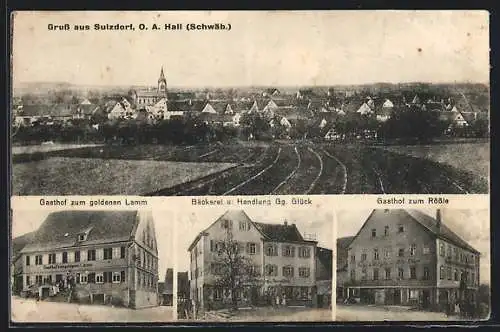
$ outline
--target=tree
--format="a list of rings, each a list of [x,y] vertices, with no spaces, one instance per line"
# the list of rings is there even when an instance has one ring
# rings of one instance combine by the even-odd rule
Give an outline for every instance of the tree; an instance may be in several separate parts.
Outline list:
[[[249,257],[244,256],[244,249],[241,244],[234,240],[232,231],[230,227],[226,227],[226,232],[224,241],[219,243],[217,247],[217,255],[214,262],[216,269],[215,287],[230,291],[231,305],[231,310],[237,310],[237,293],[243,291],[245,287],[252,286],[257,286],[260,282],[259,278],[260,274],[256,269]]]

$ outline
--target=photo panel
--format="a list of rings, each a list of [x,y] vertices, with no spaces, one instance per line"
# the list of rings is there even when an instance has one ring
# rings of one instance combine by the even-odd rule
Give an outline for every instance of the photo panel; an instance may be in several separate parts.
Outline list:
[[[470,207],[454,209],[445,208],[349,210],[337,210],[337,292],[336,321],[463,321],[488,319],[490,314],[491,257],[490,252],[490,223],[489,210]]]
[[[328,205],[319,205],[314,208],[293,209],[274,206],[263,208],[250,207],[237,209],[233,207],[187,208],[177,214],[178,240],[177,245],[178,271],[189,276],[189,283],[185,285],[184,297],[178,299],[178,320],[189,322],[269,322],[332,321],[334,316],[334,250],[334,227],[333,212]]]
[[[173,265],[174,261],[172,241],[174,228],[171,211],[148,209],[133,210],[112,208],[103,210],[89,209],[60,209],[17,209],[12,211],[11,256],[11,322],[16,323],[152,323],[171,322],[175,320],[173,297]]]

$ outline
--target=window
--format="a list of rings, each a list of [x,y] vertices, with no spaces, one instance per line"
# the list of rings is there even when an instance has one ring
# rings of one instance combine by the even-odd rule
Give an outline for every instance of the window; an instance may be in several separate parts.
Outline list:
[[[372,238],[376,237],[376,229],[372,229],[371,232],[371,236]]]
[[[430,272],[428,267],[424,267],[423,270],[423,280],[429,280],[430,278]]]
[[[247,246],[247,252],[252,255],[256,254],[256,247],[257,247],[256,243],[248,243]]]
[[[43,282],[43,277],[41,275],[37,275],[35,278],[36,283],[38,284],[42,284]]]
[[[389,234],[389,226],[385,226],[384,229],[384,236],[388,236]]]
[[[229,229],[232,228],[232,221],[230,220],[222,220],[221,224],[221,228]]]
[[[282,273],[284,277],[293,277],[294,273],[294,268],[290,266],[284,266],[282,269]]]
[[[123,245],[120,249],[120,258],[125,258],[125,248]]]
[[[379,260],[379,253],[378,249],[374,249],[373,251],[374,257],[373,255],[374,259],[375,260]]]
[[[96,278],[96,273],[92,272],[93,273],[88,273],[88,283],[95,283],[96,279],[95,276]]]
[[[54,253],[52,253],[48,255],[48,260],[49,264],[55,264],[56,262],[56,254]]]
[[[103,251],[103,258],[104,260],[108,260],[112,259],[113,255],[113,248],[104,248]]]
[[[386,258],[390,258],[391,254],[391,252],[390,248],[386,248],[384,251],[384,257]]]
[[[444,266],[440,266],[440,279],[443,280],[445,279],[445,268]]]
[[[354,263],[355,261],[355,257],[356,259],[355,255],[351,255],[351,262]]]
[[[361,256],[361,261],[366,261],[367,257],[367,253],[365,252],[363,252]]]
[[[284,257],[294,257],[295,249],[294,247],[288,245],[283,247],[283,253],[282,253]]]
[[[30,266],[30,256],[26,256],[26,266]]]
[[[113,272],[113,283],[120,283],[121,281],[121,273],[119,272]]]
[[[402,268],[398,268],[398,278],[400,279],[404,279],[404,269]]]
[[[266,265],[265,271],[267,276],[277,276],[278,274],[278,270],[276,265],[275,265],[270,264]]]
[[[41,265],[43,264],[42,255],[36,255],[35,258],[35,265]]]
[[[277,253],[276,246],[271,244],[268,244],[266,247],[266,255],[269,256],[277,256]]]
[[[93,250],[88,250],[87,253],[87,260],[90,261],[95,261],[96,259],[96,250],[91,249]]]
[[[310,269],[306,267],[302,267],[304,268],[299,268],[299,276],[304,278],[308,278],[310,275]]]
[[[410,279],[414,279],[418,278],[416,276],[416,268],[417,267],[414,266],[410,267]]]
[[[310,248],[306,247],[300,247],[299,250],[299,257],[304,258],[309,258],[310,256]]]
[[[31,283],[30,280],[30,276],[28,276],[30,275],[26,276],[26,284],[28,287]]]
[[[475,274],[473,271],[471,274],[471,285],[475,285]]]
[[[404,226],[400,224],[399,226],[398,224],[398,233],[403,233],[404,231]]]
[[[104,282],[104,278],[102,273],[97,273],[95,277],[96,283],[100,283],[99,284]]]
[[[439,252],[440,256],[444,257],[445,255],[445,247],[444,243],[440,243],[439,246]]]
[[[379,272],[378,268],[374,268],[373,271],[373,280],[378,280],[379,278]]]
[[[63,252],[62,255],[62,263],[68,263],[68,252]]]
[[[239,230],[242,231],[246,231],[250,230],[250,224],[245,221],[240,221],[239,224]]]
[[[410,290],[410,294],[409,295],[410,299],[418,299],[419,295],[419,294],[418,290]]]
[[[385,268],[385,278],[386,280],[390,280],[391,278],[391,268]]]
[[[404,257],[404,248],[399,248],[398,253],[398,257]]]
[[[410,250],[410,256],[415,256],[416,252],[416,245],[411,245]]]
[[[451,259],[452,257],[452,249],[450,245],[448,245],[447,249],[447,253],[446,257]]]
[[[81,284],[86,284],[88,280],[87,274],[82,274],[84,273],[80,274],[80,278],[79,279]]]
[[[455,261],[458,261],[459,259],[458,249],[455,247],[453,249],[453,253]]]
[[[366,267],[365,267],[361,269],[361,280],[366,280],[368,276],[368,270],[367,272]]]
[[[457,269],[455,269],[454,272],[454,281],[459,281],[459,273]]]
[[[350,271],[350,274],[351,280],[355,280],[355,270],[354,269]]]
[[[75,251],[74,256],[74,261],[76,262],[80,262],[80,251]]]
[[[430,254],[430,248],[426,246],[424,247],[423,248],[423,253],[424,255],[429,254]]]
[[[214,298],[215,300],[219,300],[222,299],[222,290],[219,288],[215,288],[214,291]]]
[[[81,234],[79,235],[78,236],[78,241],[85,241],[87,236],[85,235],[87,234]]]

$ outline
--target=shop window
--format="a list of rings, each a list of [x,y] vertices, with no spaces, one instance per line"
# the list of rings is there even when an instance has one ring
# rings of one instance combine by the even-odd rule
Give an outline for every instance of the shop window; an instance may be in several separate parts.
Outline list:
[[[409,298],[412,300],[414,300],[418,299],[419,294],[418,290],[410,290]]]

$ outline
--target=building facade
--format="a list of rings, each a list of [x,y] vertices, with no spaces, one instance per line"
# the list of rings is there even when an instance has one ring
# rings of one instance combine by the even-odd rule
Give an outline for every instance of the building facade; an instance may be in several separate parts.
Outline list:
[[[35,234],[33,241],[22,249],[23,275],[23,290],[36,289],[42,299],[51,295],[55,285],[68,291],[67,298],[94,303],[112,303],[134,308],[141,308],[158,305],[157,287],[158,281],[158,256],[154,224],[151,213],[147,211],[64,211],[50,214]]]
[[[226,307],[231,301],[231,290],[220,287],[218,282],[222,277],[220,271],[225,269],[221,264],[219,249],[227,240],[227,235],[230,231],[232,241],[237,244],[239,253],[247,259],[251,269],[256,278],[237,291],[236,297],[239,305],[262,305],[274,303],[278,297],[280,303],[302,305],[313,305],[316,300],[316,252],[317,242],[305,240],[299,232],[295,224],[267,224],[254,222],[241,210],[228,211],[218,219],[209,227],[199,234],[188,249],[190,256],[190,296],[198,305],[198,310],[204,310],[221,307]]]
[[[374,210],[348,246],[347,279],[344,283],[348,296],[362,303],[394,305],[409,305],[427,308],[446,308],[447,304],[465,300],[474,302],[479,283],[479,252],[464,241],[442,222],[439,209],[435,219],[417,210]]]

